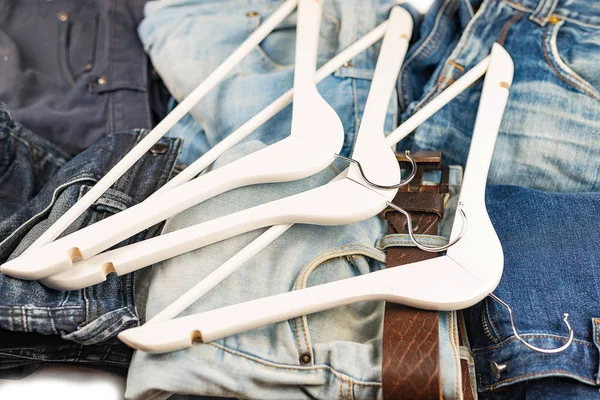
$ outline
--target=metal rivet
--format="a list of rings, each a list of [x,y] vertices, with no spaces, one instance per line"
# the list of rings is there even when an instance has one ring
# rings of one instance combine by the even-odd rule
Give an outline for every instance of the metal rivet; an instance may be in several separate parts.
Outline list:
[[[100,85],[104,85],[108,83],[108,79],[104,76],[102,76],[97,79],[97,84]]]
[[[69,16],[67,12],[62,11],[58,13],[57,17],[60,21],[64,22],[68,20]]]
[[[93,65],[90,63],[88,63],[84,65],[84,70],[88,71],[92,69]]]
[[[154,144],[150,150],[149,150],[151,154],[158,155],[167,153],[169,146],[168,144],[161,143],[158,143]]]
[[[549,18],[548,22],[551,24],[555,24],[559,22],[560,22],[560,18],[556,17],[558,16],[553,15]]]
[[[505,364],[499,364],[495,362],[491,362],[490,365],[493,373],[496,378],[500,380],[502,373],[507,371],[507,365]]]
[[[349,67],[353,65],[351,62],[346,62],[342,65],[345,67]]]
[[[8,56],[4,56],[3,59],[4,61],[8,61],[9,59],[9,57]]]
[[[311,363],[312,358],[310,354],[308,353],[304,353],[300,356],[299,360],[302,365],[306,365]]]
[[[247,15],[249,17],[255,17],[259,15],[259,13],[255,11],[250,11],[252,12],[248,12]]]

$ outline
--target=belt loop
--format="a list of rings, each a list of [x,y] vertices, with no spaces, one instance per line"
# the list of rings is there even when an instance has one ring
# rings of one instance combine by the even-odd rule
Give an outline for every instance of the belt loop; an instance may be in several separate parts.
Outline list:
[[[532,13],[529,19],[537,23],[542,26],[545,26],[555,10],[558,2],[558,0],[540,0],[538,5],[536,9]]]

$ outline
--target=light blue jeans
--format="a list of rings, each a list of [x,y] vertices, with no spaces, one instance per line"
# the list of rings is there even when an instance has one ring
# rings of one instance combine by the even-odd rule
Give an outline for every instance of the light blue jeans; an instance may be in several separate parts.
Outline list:
[[[198,395],[269,399],[337,398],[375,399],[381,397],[381,342],[383,307],[382,302],[366,302],[347,306],[271,325],[171,354],[155,355],[136,352],[128,377],[127,399],[167,398],[173,393]],[[351,277],[385,268],[385,253],[380,244],[386,232],[386,222],[378,216],[359,223],[335,227],[296,225],[186,311],[186,315],[318,284]],[[138,30],[157,70],[178,102],[210,73],[281,1],[264,0],[246,2],[173,0],[148,3],[145,19]],[[198,131],[198,147],[212,146],[292,86],[295,19],[293,14],[237,67],[230,77],[193,109],[191,118],[178,127],[183,132]],[[155,265],[149,275],[147,292],[138,296],[138,305],[146,309],[146,317],[151,318],[259,235],[262,230],[249,233],[194,251]],[[220,195],[169,219],[163,231],[169,232],[325,184],[346,166],[342,163],[336,163],[320,173],[300,181],[246,187]],[[375,45],[318,85],[320,92],[338,113],[344,125],[346,137],[343,155],[351,152],[379,51]],[[319,53],[320,64],[385,20],[394,1],[325,1]],[[458,398],[460,391],[460,366],[456,313],[444,313],[440,319],[440,351],[443,393],[446,398]],[[215,168],[289,136],[292,107],[288,107],[249,137],[217,160]],[[399,106],[395,95],[389,107],[385,128],[388,133],[397,123]],[[460,179],[460,168],[452,173],[454,184]]]

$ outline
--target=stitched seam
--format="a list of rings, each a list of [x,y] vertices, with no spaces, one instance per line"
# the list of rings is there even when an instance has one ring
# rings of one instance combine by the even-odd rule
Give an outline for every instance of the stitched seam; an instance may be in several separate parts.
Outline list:
[[[297,318],[293,318],[291,322],[292,322],[292,327],[294,335],[297,348],[299,356],[302,352],[297,331],[297,326],[296,322]]]
[[[486,307],[486,313],[493,330],[496,335],[500,340],[504,340],[503,336],[500,334],[499,330],[493,320],[489,307]]]
[[[318,267],[349,255],[358,255],[371,258],[384,263],[385,257],[383,251],[372,251],[364,246],[360,245],[346,245],[338,248],[333,251],[329,250],[323,252],[318,255],[310,262],[307,265],[297,279],[293,289],[298,289],[300,284],[300,288],[305,288],[305,278],[308,273],[311,272]]]
[[[28,360],[50,362],[55,363],[68,362],[72,362],[68,359],[60,358],[51,358],[49,359],[44,357],[38,358],[30,356],[22,355],[17,355],[10,353],[4,352],[0,352],[0,356],[4,356],[10,359],[23,359]],[[121,365],[121,366],[125,365],[129,366],[129,363],[117,362],[119,361],[104,360],[103,364]],[[98,361],[94,360],[78,359],[78,363],[98,364]]]
[[[487,323],[487,319],[486,317],[488,304],[486,299],[483,304],[484,310],[482,311],[481,320],[482,325],[484,330],[484,332],[488,338],[489,339],[494,343],[499,343],[499,340],[491,334],[489,327]]]
[[[312,351],[311,347],[308,342],[307,336],[308,334],[307,329],[307,324],[305,324],[305,316],[302,316],[300,319],[301,325],[303,332],[304,340],[306,347],[306,351],[312,353]]]
[[[340,383],[339,396],[339,400],[343,400],[343,379],[340,379]]]
[[[543,50],[546,62],[554,72],[557,76],[559,78],[568,84],[577,89],[587,94],[595,100],[600,102],[600,100],[594,93],[583,87],[572,82],[565,77],[563,75],[553,64],[555,64],[551,60],[548,53],[546,44],[548,39],[547,34],[548,28],[545,27],[543,35]],[[569,75],[570,78],[577,81],[581,84],[582,82],[575,78],[577,77],[572,77]]]
[[[503,0],[503,3],[511,7],[521,11],[528,12],[530,13],[534,11],[533,9],[529,8],[518,3],[515,3],[511,1],[507,0]]]
[[[501,343],[484,348],[474,349],[471,351],[474,353],[490,353],[510,343],[510,342],[518,340],[516,337],[513,336],[506,339]],[[568,342],[568,338],[557,335],[549,334],[519,334],[523,338],[527,338],[550,339],[559,340],[564,342]],[[578,344],[590,347],[594,346],[594,344],[578,339],[573,339],[573,342]]]
[[[227,347],[211,342],[205,345],[210,345],[228,353],[232,354],[257,363],[267,367],[278,369],[297,370],[326,370],[334,374],[339,380],[340,378],[348,375],[341,373],[327,365],[318,366],[314,365],[309,367],[302,367],[290,365],[282,365],[269,362],[247,354],[227,348]],[[378,382],[360,381],[355,381],[355,384],[363,386],[371,386],[380,387],[382,383]]]
[[[52,208],[56,201],[60,192],[67,187],[80,182],[84,181],[88,181],[97,182],[91,175],[86,173],[79,176],[59,186],[54,190],[50,203],[41,211],[29,219],[18,227],[11,235],[6,238],[0,243],[0,247],[9,241],[12,237],[16,235],[26,226],[32,221],[34,221],[42,215],[46,213]]]
[[[455,362],[455,368],[459,367],[454,371],[460,371],[460,353],[456,346],[454,333],[455,327],[453,323],[451,315],[454,312],[447,312],[446,318],[448,326],[453,328],[447,330],[448,336],[451,346],[453,350],[454,356],[458,355],[458,367],[456,364],[456,357],[453,357]],[[460,398],[459,393],[459,385],[462,393],[462,376],[459,374],[455,374],[455,381],[454,388],[455,390],[454,394],[454,398],[458,399]]]
[[[352,399],[352,387],[353,383],[352,379],[349,378],[348,387],[348,398],[349,400]]]
[[[543,376],[549,374],[554,374],[559,373],[579,378],[584,381],[590,383],[595,384],[595,381],[575,373],[565,370],[559,369],[557,370],[551,370],[542,372],[538,372],[521,375],[503,380],[489,386],[489,390],[492,390],[497,387],[503,384],[511,382],[517,380],[530,377]]]
[[[497,42],[501,45],[504,45],[505,40],[509,30],[524,14],[524,12],[519,12],[513,16],[504,26],[499,37]]]
[[[12,131],[10,129],[7,133],[16,140],[20,142],[27,147],[29,151],[34,152],[42,152],[27,141]],[[55,166],[60,167],[64,165],[67,161],[63,159],[59,159],[48,152],[44,154],[44,159],[50,159]]]
[[[409,103],[412,97],[410,91],[410,90],[406,84],[408,80],[408,77],[404,75],[404,70],[405,72],[407,66],[411,64],[416,59],[421,57],[422,52],[424,52],[427,46],[432,39],[435,35],[440,24],[440,21],[445,12],[446,8],[448,8],[450,1],[446,0],[440,9],[437,16],[432,29],[430,33],[427,38],[411,56],[406,61],[403,65],[400,72],[401,80],[401,89],[403,93],[406,93],[407,97]],[[407,104],[404,104],[403,95],[399,95],[399,99],[403,110],[406,108]]]

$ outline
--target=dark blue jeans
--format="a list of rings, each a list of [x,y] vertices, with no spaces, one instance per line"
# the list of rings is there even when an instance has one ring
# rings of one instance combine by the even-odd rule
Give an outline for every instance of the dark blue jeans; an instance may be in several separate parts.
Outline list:
[[[477,384],[481,398],[597,398],[600,384],[598,372],[600,322],[598,278],[600,274],[600,228],[600,193],[549,193],[513,186],[489,186],[486,201],[489,214],[503,247],[505,262],[502,280],[494,293],[513,308],[516,326],[521,336],[536,347],[555,348],[562,346],[568,338],[568,331],[562,320],[563,313],[567,313],[574,330],[574,341],[567,350],[556,354],[544,354],[528,349],[514,337],[507,310],[490,297],[465,312],[477,373]],[[506,365],[507,369],[498,378],[492,370],[491,362]]]
[[[137,35],[137,26],[141,20],[145,0],[110,1],[98,0],[58,0],[48,1],[26,0],[0,0],[0,101],[5,102],[16,120],[73,156],[94,143],[106,134],[135,129],[152,127],[152,115],[149,84],[149,63]]]
[[[71,206],[145,135],[146,131],[138,130],[108,135],[77,156],[71,159],[51,144],[15,122],[7,111],[0,106],[0,210],[0,262],[19,255],[46,229]],[[0,340],[0,369],[23,362],[39,361],[99,363],[116,359],[121,363],[127,362],[129,353],[113,355],[111,347],[118,342],[115,337],[121,330],[137,325],[139,321],[134,302],[134,273],[122,277],[110,276],[103,284],[77,291],[66,292],[50,289],[35,281],[23,281],[0,275],[0,328],[8,331],[52,335],[66,339],[60,346],[48,346],[43,343],[25,346],[14,345],[15,341]],[[172,174],[182,141],[172,138],[165,138],[160,141],[83,214],[67,231],[73,231],[111,215],[143,200],[167,181]],[[128,239],[125,243],[143,239],[158,233],[158,226]]]

